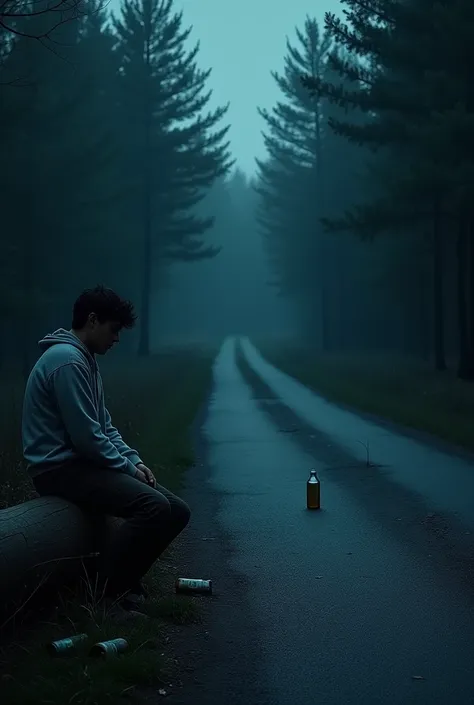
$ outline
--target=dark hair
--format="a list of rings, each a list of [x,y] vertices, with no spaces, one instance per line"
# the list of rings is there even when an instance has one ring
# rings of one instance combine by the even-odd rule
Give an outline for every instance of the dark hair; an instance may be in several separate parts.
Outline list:
[[[100,323],[104,323],[107,321],[116,321],[120,323],[120,326],[129,329],[133,327],[137,318],[134,312],[133,304],[129,301],[123,299],[112,290],[101,285],[99,285],[94,288],[84,290],[76,300],[73,307],[72,329],[79,330],[85,326],[90,313],[95,313]]]

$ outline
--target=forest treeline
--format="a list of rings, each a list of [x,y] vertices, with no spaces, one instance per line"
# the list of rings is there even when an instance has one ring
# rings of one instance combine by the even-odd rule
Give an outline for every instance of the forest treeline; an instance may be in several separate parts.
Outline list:
[[[214,257],[217,249],[207,245],[205,235],[213,225],[213,217],[199,208],[209,189],[232,168],[225,120],[227,105],[209,111],[208,71],[198,66],[199,45],[188,42],[190,31],[171,0],[124,0],[117,13],[110,13],[107,7],[85,0],[25,3],[7,2],[0,7],[13,10],[2,23],[0,37],[0,144],[2,183],[0,192],[2,255],[0,279],[2,309],[0,313],[2,336],[9,331],[9,353],[23,356],[25,372],[36,354],[36,338],[61,321],[69,325],[71,302],[82,288],[104,281],[135,301],[139,312],[138,351],[146,356],[150,349],[151,292],[160,287],[170,262]]]
[[[283,70],[272,73],[280,95],[274,106],[260,106],[266,155],[256,160],[256,174],[246,182],[234,165],[227,137],[227,103],[211,111],[208,70],[199,66],[199,46],[172,0],[124,0],[116,13],[89,0],[35,2],[32,16],[17,10],[22,3],[0,2],[0,153],[3,184],[1,190],[0,330],[9,336],[9,353],[22,358],[25,372],[36,354],[36,339],[60,320],[68,320],[71,301],[84,284],[105,280],[138,303],[139,326],[132,343],[142,355],[149,352],[153,306],[174,262],[215,261],[216,296],[207,293],[209,317],[213,316],[212,300],[232,281],[233,298],[218,301],[221,332],[246,333],[241,300],[249,313],[259,288],[247,296],[245,258],[252,262],[251,239],[263,238],[270,274],[260,282],[292,301],[299,338],[325,352],[372,350],[418,355],[443,370],[454,357],[460,378],[474,379],[474,104],[471,98],[470,55],[473,53],[474,5],[467,0],[341,0],[342,19],[328,12],[320,24],[311,16],[301,23],[292,37],[290,28]],[[219,250],[241,242],[240,257],[232,256],[242,275],[227,272],[232,258],[220,258]],[[228,327],[221,321],[228,305]]]
[[[386,350],[418,355],[433,360],[438,370],[445,370],[447,362],[456,356],[459,377],[474,378],[474,210],[472,204],[474,181],[474,91],[470,72],[474,23],[474,3],[464,0],[342,0],[343,17],[326,12],[324,27],[309,17],[288,43],[283,73],[273,73],[281,95],[273,109],[260,111],[266,126],[267,157],[258,163],[259,222],[276,275],[276,286],[297,300],[305,339],[325,351]]]

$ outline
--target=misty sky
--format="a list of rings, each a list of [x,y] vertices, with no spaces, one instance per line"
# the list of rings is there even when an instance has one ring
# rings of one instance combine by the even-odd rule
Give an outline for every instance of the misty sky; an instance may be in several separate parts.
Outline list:
[[[201,45],[198,61],[202,69],[213,68],[208,86],[213,92],[211,107],[231,102],[228,115],[231,126],[230,136],[233,153],[240,167],[250,174],[255,171],[254,156],[264,157],[263,141],[261,134],[264,124],[257,112],[257,106],[270,109],[281,96],[270,73],[273,69],[281,73],[285,52],[286,35],[293,43],[295,36],[295,26],[303,27],[306,15],[315,16],[323,25],[324,13],[328,11],[339,12],[341,5],[340,0],[175,0],[175,10],[183,10],[184,27],[193,26],[190,42],[194,43],[200,39]],[[120,5],[120,0],[112,0],[110,7],[115,11]]]
[[[264,124],[255,107],[271,108],[280,97],[278,89],[270,74],[271,70],[282,71],[286,36],[293,42],[295,35],[295,26],[301,27],[304,23],[306,15],[315,16],[323,25],[324,13],[328,11],[339,12],[340,0],[235,0],[176,0],[176,9],[183,9],[185,25],[194,25],[193,38],[202,41],[199,62],[202,68],[213,67],[209,87],[213,89],[213,104],[224,104],[230,101],[229,118],[232,125],[230,135],[233,153],[241,167],[250,175],[254,170],[254,157],[265,155],[261,134]]]

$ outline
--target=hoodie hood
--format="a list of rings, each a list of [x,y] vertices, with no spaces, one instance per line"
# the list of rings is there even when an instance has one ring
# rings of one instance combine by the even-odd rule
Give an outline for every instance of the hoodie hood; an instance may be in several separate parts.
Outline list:
[[[63,328],[59,328],[52,333],[45,335],[38,343],[42,353],[51,347],[58,344],[68,344],[72,345],[78,349],[84,354],[85,354],[90,364],[94,367],[97,365],[94,357],[87,348],[74,333]]]
[[[136,465],[141,462],[138,453],[127,445],[111,422],[110,415],[106,409],[99,369],[95,358],[73,332],[61,328],[45,336],[39,343],[41,354],[29,376],[26,386],[23,406],[22,429],[23,451],[31,476],[35,476],[51,469],[69,465],[71,461],[90,462],[98,468],[96,472],[102,472],[102,467],[136,476],[137,472]],[[84,374],[86,365],[92,374]]]

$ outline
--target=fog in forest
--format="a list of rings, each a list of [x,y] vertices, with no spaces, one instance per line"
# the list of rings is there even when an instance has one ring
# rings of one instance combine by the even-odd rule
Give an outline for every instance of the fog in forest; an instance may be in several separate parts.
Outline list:
[[[254,216],[256,197],[251,184],[242,171],[235,171],[230,178],[217,184],[206,199],[207,213],[215,215],[215,223],[206,241],[220,251],[215,257],[191,264],[186,262],[173,264],[167,274],[164,291],[156,294],[156,326],[154,334],[156,341],[168,344],[175,342],[192,343],[209,339],[215,341],[228,335],[239,334],[275,339],[287,338],[297,333],[291,302],[279,297],[276,287],[272,285],[272,274]]]
[[[474,82],[474,0],[0,0],[0,701],[7,705],[76,705],[135,702],[227,703],[473,703],[471,626],[474,555]]]
[[[198,345],[235,333],[261,339],[297,341],[321,353],[373,351],[410,355],[442,369],[454,358],[462,377],[473,377],[472,230],[467,200],[470,164],[457,173],[455,165],[467,155],[449,138],[449,122],[425,128],[430,113],[429,96],[417,104],[417,71],[423,73],[423,55],[416,39],[416,15],[385,19],[375,13],[357,43],[351,42],[338,21],[348,3],[331,1],[318,8],[307,0],[288,4],[260,3],[253,22],[243,17],[254,7],[245,3],[232,10],[214,1],[125,0],[104,5],[72,0],[56,23],[50,12],[8,13],[0,30],[2,273],[1,328],[12,342],[2,353],[29,369],[37,354],[36,340],[52,328],[69,325],[71,303],[82,289],[102,282],[135,302],[139,317],[137,329],[123,337],[122,351],[146,356],[164,344],[191,343]],[[396,22],[400,67],[374,43],[368,28]],[[447,65],[425,90],[437,95],[454,68]],[[436,51],[427,37],[424,53]],[[272,22],[259,29],[272,12]],[[445,109],[457,100],[453,93]]]

